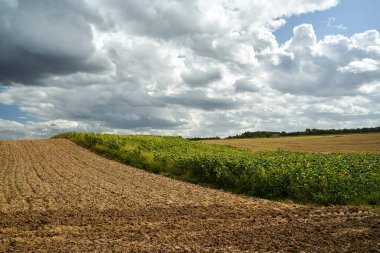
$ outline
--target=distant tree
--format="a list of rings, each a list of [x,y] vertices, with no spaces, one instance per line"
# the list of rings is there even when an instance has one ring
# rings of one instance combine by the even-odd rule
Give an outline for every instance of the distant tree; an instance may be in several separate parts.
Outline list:
[[[288,133],[284,131],[280,132],[261,131],[257,131],[253,132],[247,131],[239,135],[232,136],[228,136],[227,139],[246,138],[266,138],[282,136],[293,136],[312,135],[316,135],[337,134],[360,133],[367,133],[380,132],[380,126],[378,127],[371,127],[351,129],[317,129],[313,128],[313,129],[308,128],[307,127],[305,131],[290,132]],[[212,138],[216,138],[214,137],[209,137]]]

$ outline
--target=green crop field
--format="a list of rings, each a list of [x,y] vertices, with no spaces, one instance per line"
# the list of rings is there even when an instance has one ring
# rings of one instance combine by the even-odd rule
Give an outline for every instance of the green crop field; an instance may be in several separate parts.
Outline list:
[[[139,135],[117,135],[73,132],[56,135],[52,138],[66,138],[103,156],[155,173],[194,183],[199,183],[245,195],[273,199],[293,200],[304,203],[331,204],[353,204],[380,205],[380,155],[368,153],[308,153],[281,151],[261,152],[254,152],[244,149],[191,141],[177,137],[163,137]]]

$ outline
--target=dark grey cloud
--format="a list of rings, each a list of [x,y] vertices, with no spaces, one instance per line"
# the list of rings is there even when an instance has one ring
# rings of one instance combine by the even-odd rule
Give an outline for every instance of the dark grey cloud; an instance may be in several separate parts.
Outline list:
[[[122,118],[114,118],[116,117],[109,118],[113,121],[110,121],[106,118],[102,120],[105,122],[107,122],[107,126],[111,128],[122,129],[170,129],[179,127],[185,124],[185,122],[178,122],[165,119],[159,117],[141,116],[138,119],[134,120],[126,120]]]
[[[206,95],[204,91],[200,90],[191,90],[187,91],[174,95],[160,98],[169,105],[180,105],[184,107],[200,109],[208,111],[221,110],[230,110],[237,107],[239,103],[235,98],[229,97],[222,97],[224,98],[216,97],[211,97]]]
[[[222,79],[222,74],[219,70],[215,69],[204,70],[196,69],[192,69],[182,73],[181,76],[184,82],[189,85],[194,87],[201,86],[205,86],[211,83]]]
[[[97,89],[90,91],[86,88],[88,97],[80,99],[75,96],[83,96],[83,93],[65,98],[63,102],[59,96],[62,94],[56,94],[56,106],[58,115],[61,107],[63,108],[61,117],[75,121],[94,122],[102,122],[103,126],[113,129],[141,129],[146,128],[153,129],[168,129],[181,126],[186,123],[185,119],[187,115],[181,115],[181,113],[165,108],[164,102],[139,91],[127,91],[121,94],[117,94],[117,90],[112,88],[106,89],[99,87]]]
[[[174,108],[158,98],[150,95],[142,90],[135,90],[136,87],[129,83],[109,85],[93,85],[71,88],[39,87],[39,92],[33,87],[10,88],[11,91],[7,94],[0,94],[1,100],[10,103],[17,102],[23,108],[26,113],[29,113],[40,119],[63,119],[75,122],[83,122],[94,125],[97,124],[109,129],[168,129],[181,126],[187,123],[188,117],[186,110]]]
[[[106,68],[105,63],[96,61],[91,22],[96,22],[101,27],[106,27],[105,22],[95,10],[81,1],[36,0],[32,1],[24,0],[0,1],[0,83],[7,84],[14,82],[25,84],[41,84],[41,79],[54,75],[65,75],[80,72],[98,72]]]
[[[126,25],[122,28],[134,33],[162,38],[170,38],[198,32],[200,28],[198,21],[199,22],[201,14],[197,6],[197,2],[192,0],[170,1],[156,1],[148,0],[132,1],[116,0],[110,1],[104,0],[103,3],[105,8],[110,8],[115,15],[117,19],[121,20]]]
[[[256,92],[260,91],[260,87],[251,80],[246,78],[242,78],[244,79],[239,79],[235,81],[234,85],[235,91],[239,93],[240,92]]]

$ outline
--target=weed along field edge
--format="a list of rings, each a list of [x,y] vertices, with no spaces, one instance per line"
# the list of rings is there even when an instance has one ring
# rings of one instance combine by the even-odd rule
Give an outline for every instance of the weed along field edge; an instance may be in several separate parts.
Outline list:
[[[253,152],[244,149],[221,145],[215,145],[191,141],[178,137],[164,137],[140,135],[130,135],[126,136],[105,134],[71,132],[57,135],[53,138],[66,138],[101,155],[147,171],[193,183],[207,185],[212,187],[250,196],[277,200],[282,199],[289,199],[301,203],[371,205],[376,206],[380,205],[380,154],[372,153],[306,153],[285,151]]]
[[[363,206],[311,205],[284,203],[238,195],[192,184],[155,174],[104,158],[65,139],[0,141],[0,252],[258,252],[376,252],[380,247],[380,209]],[[309,161],[311,170],[315,164],[321,164],[320,159],[327,159],[323,164],[330,166],[332,162],[325,156],[298,156],[292,153],[259,153],[248,158],[249,164],[244,163],[243,156],[249,154],[238,149],[191,142],[177,138],[142,136],[118,136],[87,134],[68,134],[67,136],[106,156],[116,158],[154,172],[197,182],[222,186],[232,183],[234,187],[248,185],[236,171],[242,170],[246,175],[260,175],[263,188],[281,182],[282,178],[276,178],[271,166],[280,161],[294,161],[293,165],[308,166]],[[354,161],[354,167],[340,167],[341,174],[326,170],[339,180],[346,171],[354,176],[364,173],[358,182],[354,182],[354,187],[372,186],[377,156],[364,157],[355,155],[336,157],[340,164]],[[333,188],[324,188],[328,190],[335,190],[341,201],[347,201],[342,192],[350,188],[339,189],[340,184],[335,184]],[[256,172],[248,166],[261,163],[262,167]],[[173,159],[181,149],[182,155],[180,160]],[[308,183],[310,175],[306,173],[303,182]],[[209,157],[207,152],[216,152],[216,156]],[[242,192],[250,188],[230,189]],[[320,195],[332,202],[328,195]],[[313,188],[304,188],[311,194]],[[192,154],[196,149],[200,149],[199,153]],[[356,166],[364,163],[366,167]],[[228,154],[237,156],[232,159]],[[219,160],[223,155],[227,159]],[[272,195],[281,193],[273,191]]]

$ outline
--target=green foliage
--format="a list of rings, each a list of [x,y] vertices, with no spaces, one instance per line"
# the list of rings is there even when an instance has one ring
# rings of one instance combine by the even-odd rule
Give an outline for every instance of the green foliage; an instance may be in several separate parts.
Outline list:
[[[191,182],[204,184],[242,194],[272,199],[292,199],[299,202],[304,202],[324,204],[359,204],[380,205],[380,154],[365,154],[333,153],[329,154],[317,153],[304,153],[277,151],[273,152],[255,152],[226,146],[206,144],[187,140],[179,137],[164,137],[141,135],[130,135],[126,136],[105,134],[72,132],[57,135],[52,138],[67,138],[106,157],[152,172]]]

